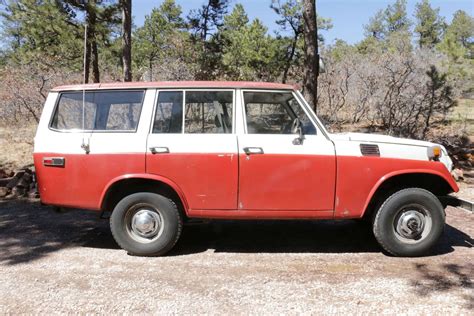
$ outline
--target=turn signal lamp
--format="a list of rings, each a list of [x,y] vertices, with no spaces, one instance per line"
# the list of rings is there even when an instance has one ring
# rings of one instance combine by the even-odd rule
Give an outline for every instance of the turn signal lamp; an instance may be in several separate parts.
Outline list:
[[[428,148],[428,157],[431,161],[432,160],[438,161],[442,154],[441,147],[439,146],[433,146]]]

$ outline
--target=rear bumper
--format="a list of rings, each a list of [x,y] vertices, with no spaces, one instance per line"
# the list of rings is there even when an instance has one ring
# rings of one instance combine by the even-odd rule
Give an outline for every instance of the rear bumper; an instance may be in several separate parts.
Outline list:
[[[474,203],[470,201],[453,196],[441,196],[439,198],[443,205],[447,206],[447,205],[460,208],[468,211],[472,213],[474,213]]]

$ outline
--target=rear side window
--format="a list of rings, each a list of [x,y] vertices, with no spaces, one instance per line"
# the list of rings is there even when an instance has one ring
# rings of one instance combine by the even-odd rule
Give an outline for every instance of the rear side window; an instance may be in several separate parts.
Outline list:
[[[84,97],[82,91],[76,92],[61,93],[50,127],[55,129],[62,130],[87,130],[110,131],[135,131],[138,125],[143,101],[144,91],[86,91]]]
[[[215,133],[219,134],[224,133],[232,133],[233,92],[229,91],[216,91],[212,92],[206,91],[186,91],[185,114],[185,133]]]

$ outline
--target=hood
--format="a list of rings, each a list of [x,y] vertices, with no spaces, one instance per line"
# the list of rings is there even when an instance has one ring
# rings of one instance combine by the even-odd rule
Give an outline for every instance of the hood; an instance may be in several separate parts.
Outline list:
[[[360,143],[373,143],[379,145],[382,157],[402,158],[411,159],[421,159],[423,160],[428,159],[426,148],[437,145],[441,147],[442,153],[440,160],[450,172],[452,170],[453,164],[445,147],[441,145],[430,142],[417,140],[408,139],[376,134],[352,133],[338,133],[336,134],[329,134],[332,141],[337,145],[337,143],[349,142]],[[348,146],[342,145],[344,146],[338,148],[338,151],[343,154],[349,155],[355,152],[349,150],[345,152],[344,148]],[[405,146],[412,146],[411,150],[401,149]]]
[[[385,135],[376,134],[354,133],[338,133],[334,134],[330,134],[330,139],[335,140],[354,141],[363,142],[382,143],[391,144],[408,145],[412,146],[429,147],[437,144],[431,142],[416,140],[403,138],[399,138]]]

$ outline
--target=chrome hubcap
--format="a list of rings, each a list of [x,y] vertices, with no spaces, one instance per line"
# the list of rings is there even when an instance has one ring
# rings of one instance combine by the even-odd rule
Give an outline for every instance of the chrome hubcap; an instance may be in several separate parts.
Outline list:
[[[414,243],[418,242],[422,240],[429,234],[431,230],[432,222],[430,214],[425,208],[420,205],[410,205],[400,210],[397,217],[395,219],[394,226],[397,238],[405,242]]]
[[[424,219],[422,214],[416,211],[407,211],[399,218],[397,226],[397,232],[404,237],[409,238],[413,238],[413,239],[417,236],[423,231],[424,227]]]
[[[128,231],[131,236],[138,241],[143,242],[149,242],[157,238],[160,234],[162,230],[163,226],[161,216],[157,210],[145,208],[140,208],[134,212],[132,211],[128,218]]]

